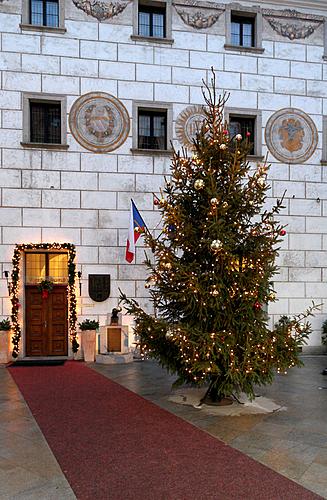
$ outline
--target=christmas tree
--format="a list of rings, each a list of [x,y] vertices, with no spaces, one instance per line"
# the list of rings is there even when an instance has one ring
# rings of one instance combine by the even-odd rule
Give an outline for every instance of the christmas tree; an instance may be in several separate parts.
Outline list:
[[[204,402],[228,404],[228,396],[244,391],[250,398],[254,397],[254,385],[271,383],[276,372],[284,372],[290,367],[301,364],[298,356],[301,343],[305,341],[310,330],[310,324],[303,320],[311,311],[279,324],[272,330],[268,328],[267,305],[276,299],[272,281],[277,269],[275,263],[279,243],[286,232],[275,217],[283,207],[281,199],[269,210],[263,209],[268,188],[267,177],[268,167],[265,163],[252,170],[246,158],[251,148],[250,133],[233,135],[224,121],[224,108],[228,95],[216,96],[214,73],[210,85],[204,87],[205,110],[206,118],[194,141],[194,151],[189,155],[186,150],[172,154],[171,179],[166,182],[160,198],[154,200],[162,214],[163,231],[157,238],[147,231],[144,236],[146,244],[152,251],[145,261],[150,273],[145,285],[149,290],[155,313],[151,315],[122,293],[122,300],[128,312],[134,315],[136,324],[135,330],[142,352],[158,360],[163,367],[178,375],[176,383],[209,384]]]

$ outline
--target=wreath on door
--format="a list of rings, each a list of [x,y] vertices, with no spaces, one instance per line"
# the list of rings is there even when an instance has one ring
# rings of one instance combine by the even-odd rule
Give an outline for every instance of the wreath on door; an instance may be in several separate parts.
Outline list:
[[[49,295],[53,288],[53,282],[50,280],[43,280],[39,283],[38,288],[38,289],[41,293],[42,299],[47,299]]]

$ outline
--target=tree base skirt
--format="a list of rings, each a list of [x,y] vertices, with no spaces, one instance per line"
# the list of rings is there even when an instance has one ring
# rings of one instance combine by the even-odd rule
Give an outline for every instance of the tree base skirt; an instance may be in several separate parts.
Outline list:
[[[209,397],[211,396],[205,396],[201,401],[202,404],[205,404],[209,406],[228,406],[233,404],[233,402],[232,398],[226,397],[219,400],[213,400]]]

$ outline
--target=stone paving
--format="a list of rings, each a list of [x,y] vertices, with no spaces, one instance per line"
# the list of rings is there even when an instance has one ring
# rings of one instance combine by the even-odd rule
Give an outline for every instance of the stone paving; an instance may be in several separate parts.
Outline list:
[[[76,498],[39,428],[31,413],[9,373],[4,367],[0,367],[0,500],[70,500]]]
[[[326,498],[327,494],[327,377],[320,374],[327,365],[327,356],[303,358],[305,362],[305,368],[291,370],[287,376],[278,376],[272,386],[258,389],[257,393],[272,399],[287,410],[270,414],[244,415],[233,417],[206,414],[195,408],[174,403],[168,400],[174,378],[170,376],[153,361],[137,362],[126,365],[105,365],[89,364],[92,368],[149,400],[199,427],[250,456]],[[10,375],[4,367],[0,369],[0,499],[60,500],[75,499],[74,495],[49,447]]]

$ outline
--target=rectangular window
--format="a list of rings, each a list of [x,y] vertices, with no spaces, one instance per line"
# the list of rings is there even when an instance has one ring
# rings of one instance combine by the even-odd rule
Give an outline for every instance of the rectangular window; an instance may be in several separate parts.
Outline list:
[[[59,0],[30,0],[30,24],[40,26],[59,27]]]
[[[138,12],[138,35],[148,37],[165,38],[166,34],[166,8],[145,6],[139,5]]]
[[[36,284],[43,280],[47,279],[59,284],[59,283],[66,284],[68,281],[68,257],[66,253],[45,253],[47,252],[39,253],[26,253],[25,264],[25,284]]]
[[[40,102],[30,101],[30,142],[34,143],[38,143],[61,144],[61,103],[47,102]]]
[[[255,117],[249,117],[237,116],[229,115],[229,131],[232,138],[236,136],[237,134],[241,134],[244,139],[247,138],[252,145],[249,154],[254,156],[255,152],[255,145],[256,141],[255,134]]]
[[[247,47],[255,47],[255,17],[237,16],[233,14],[231,16],[231,44],[233,45]]]
[[[160,112],[149,110],[139,110],[138,115],[138,149],[150,149],[167,150],[167,112],[165,111]]]

